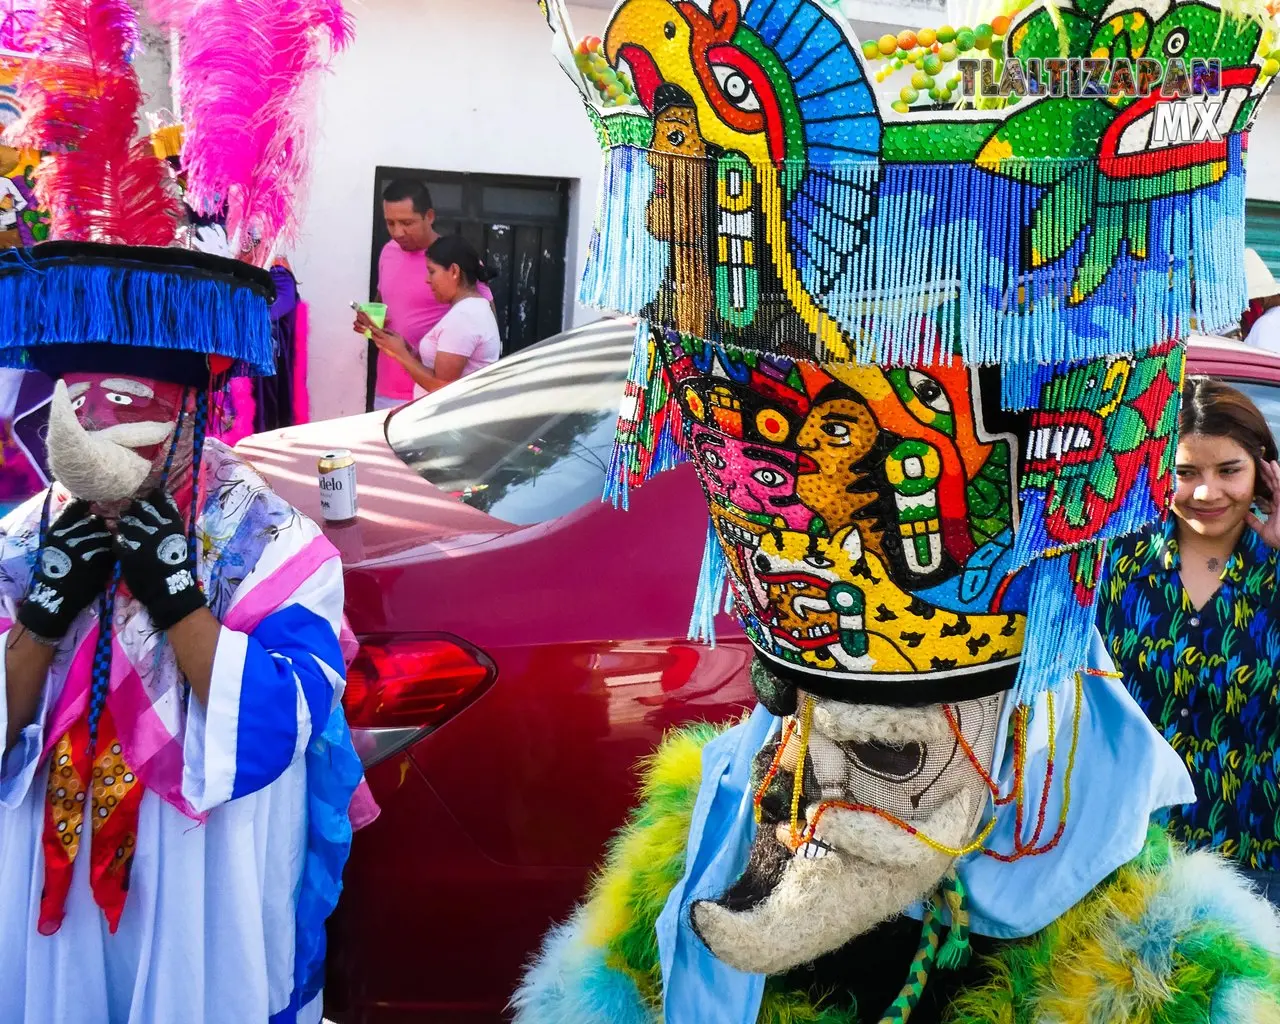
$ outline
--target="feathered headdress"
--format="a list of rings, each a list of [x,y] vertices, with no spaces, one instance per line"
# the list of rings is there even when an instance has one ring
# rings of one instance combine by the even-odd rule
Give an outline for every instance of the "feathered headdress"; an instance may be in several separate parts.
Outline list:
[[[62,240],[162,246],[174,241],[178,212],[177,201],[164,184],[167,173],[146,139],[137,138],[136,119],[143,97],[131,62],[137,43],[137,18],[126,0],[49,0],[41,7],[31,35],[37,46],[19,84],[19,99],[25,114],[8,134],[14,144],[52,154],[39,170],[37,190],[41,203],[51,214],[51,236]]]
[[[181,152],[187,203],[201,216],[225,214],[227,234],[263,266],[279,243],[292,242],[308,170],[316,84],[331,55],[346,46],[354,33],[351,19],[338,0],[152,0],[148,10],[159,23],[176,32],[181,40],[175,78],[176,97],[186,124]]]
[[[273,289],[268,274],[244,263],[263,265],[292,227],[305,175],[312,104],[307,96],[330,53],[350,40],[351,23],[338,0],[152,0],[152,14],[183,40],[177,89],[190,117],[181,151],[187,201],[198,214],[226,214],[229,234],[247,241],[244,262],[177,250],[182,209],[168,167],[149,138],[139,137],[136,124],[143,93],[132,62],[138,39],[138,17],[127,0],[45,0],[29,38],[35,51],[18,89],[25,115],[8,135],[13,143],[48,153],[37,174],[41,202],[50,212],[52,245],[0,255],[0,302],[16,313],[0,326],[0,365],[45,367],[56,373],[84,361],[95,344],[128,366],[145,349],[145,367],[183,363],[173,374],[192,381],[213,371],[269,375],[274,365],[269,312]]]

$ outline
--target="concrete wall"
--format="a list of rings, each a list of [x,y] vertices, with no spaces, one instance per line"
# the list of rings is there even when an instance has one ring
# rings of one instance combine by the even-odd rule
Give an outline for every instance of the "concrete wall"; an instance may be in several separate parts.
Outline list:
[[[1247,194],[1249,198],[1280,202],[1280,90],[1273,87],[1260,113],[1250,134],[1248,163]]]

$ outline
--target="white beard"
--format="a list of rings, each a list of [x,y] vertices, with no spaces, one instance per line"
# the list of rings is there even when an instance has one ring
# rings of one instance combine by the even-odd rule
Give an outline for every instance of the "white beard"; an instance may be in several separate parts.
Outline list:
[[[50,470],[55,480],[76,498],[92,502],[115,502],[135,497],[151,474],[152,464],[132,449],[163,443],[172,433],[175,425],[170,422],[143,422],[115,425],[99,431],[86,431],[77,420],[65,383],[59,379],[55,386],[50,407],[47,446]]]
[[[780,974],[835,950],[898,914],[933,890],[952,863],[953,857],[933,850],[895,826],[865,813],[834,810],[823,819],[818,835],[835,850],[816,861],[797,856],[789,863],[780,882],[764,901],[750,910],[735,912],[706,899],[693,904],[692,915],[697,932],[715,955],[724,962],[747,973]],[[968,837],[974,815],[974,794],[963,790],[934,813],[923,828],[943,842],[958,844]],[[777,841],[771,836],[756,841]]]

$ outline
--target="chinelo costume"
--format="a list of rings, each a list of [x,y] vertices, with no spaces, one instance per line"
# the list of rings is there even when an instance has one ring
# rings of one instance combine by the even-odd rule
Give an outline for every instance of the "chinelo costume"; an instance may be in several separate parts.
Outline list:
[[[992,12],[989,25],[919,30],[860,46],[837,7],[813,0],[623,0],[602,39],[574,45],[564,5],[544,0],[558,58],[582,91],[605,154],[602,192],[582,300],[640,320],[609,489],[615,502],[656,472],[691,461],[706,493],[711,520],[690,634],[710,640],[717,612],[732,609],[755,648],[756,712],[732,728],[693,727],[670,735],[645,768],[641,802],[615,841],[585,903],[549,936],[512,1001],[519,1024],[651,1022],[1140,1022],[1280,1020],[1280,929],[1273,911],[1219,858],[1180,850],[1148,819],[1193,794],[1186,770],[1123,690],[1092,625],[1103,546],[1161,516],[1170,497],[1185,336],[1234,323],[1244,305],[1243,181],[1248,128],[1277,69],[1275,25],[1263,9],[1170,0],[1039,2]]]
[[[9,740],[0,783],[0,1021],[28,1024],[261,1024],[321,1019],[325,921],[336,902],[353,826],[370,815],[359,762],[340,707],[350,635],[344,628],[341,559],[316,526],[272,492],[256,472],[208,435],[212,395],[232,376],[270,374],[272,280],[262,265],[286,224],[254,206],[280,182],[263,178],[262,150],[228,148],[193,163],[191,175],[221,177],[218,191],[240,228],[242,260],[175,247],[182,232],[178,201],[149,139],[134,139],[140,91],[131,63],[138,16],[124,0],[56,0],[42,6],[39,53],[23,85],[23,141],[50,153],[39,178],[57,240],[0,256],[0,301],[11,314],[0,337],[0,365],[39,368],[57,380],[47,444],[54,484],[0,522],[0,623],[9,660],[31,641],[53,653],[31,716],[7,676],[0,690],[0,724]],[[291,6],[298,69],[312,69],[347,30],[340,6],[325,4],[331,25],[299,3]],[[198,621],[208,626],[212,659],[204,695],[179,664],[175,628]],[[276,112],[243,137],[275,154],[297,143],[297,125]]]

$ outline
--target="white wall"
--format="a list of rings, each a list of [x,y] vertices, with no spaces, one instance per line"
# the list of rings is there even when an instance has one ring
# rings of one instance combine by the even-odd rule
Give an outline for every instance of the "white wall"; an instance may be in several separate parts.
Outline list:
[[[1248,198],[1280,202],[1280,89],[1273,86],[1250,133],[1246,185]]]
[[[551,33],[532,0],[374,0],[357,8],[357,39],[323,86],[310,201],[293,264],[311,313],[309,376],[313,419],[364,411],[366,343],[352,332],[349,301],[367,296],[372,232],[374,169],[379,165],[450,171],[569,178],[573,183],[566,292],[574,294],[589,236],[600,163],[599,149],[576,90],[550,54]],[[605,10],[573,9],[574,26],[579,35],[602,32],[607,14]],[[573,323],[587,322],[599,314],[569,306]]]

